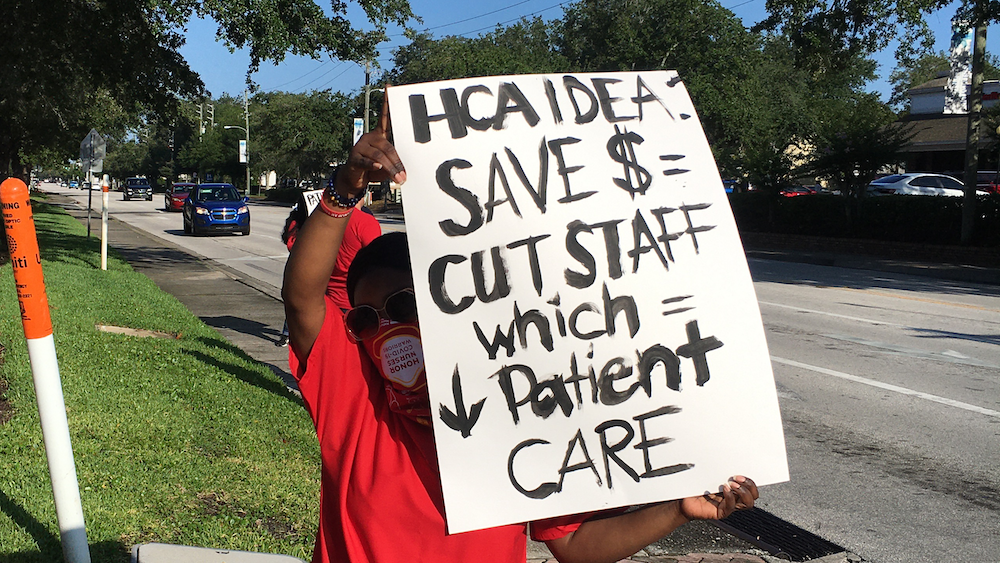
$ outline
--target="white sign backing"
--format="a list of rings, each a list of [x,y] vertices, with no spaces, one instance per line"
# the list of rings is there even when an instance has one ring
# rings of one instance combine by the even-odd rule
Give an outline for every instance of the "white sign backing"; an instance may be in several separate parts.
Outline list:
[[[453,533],[552,516],[673,499],[714,491],[733,474],[744,474],[762,485],[787,480],[788,474],[776,393],[758,307],[740,240],[714,160],[687,92],[674,71],[490,77],[389,88],[394,142],[409,176],[402,190],[448,529]]]

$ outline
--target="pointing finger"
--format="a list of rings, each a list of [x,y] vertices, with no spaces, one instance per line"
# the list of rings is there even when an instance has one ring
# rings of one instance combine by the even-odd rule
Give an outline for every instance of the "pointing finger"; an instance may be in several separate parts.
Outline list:
[[[388,135],[390,128],[388,94],[388,90],[390,86],[386,84],[384,91],[382,108],[378,128]]]

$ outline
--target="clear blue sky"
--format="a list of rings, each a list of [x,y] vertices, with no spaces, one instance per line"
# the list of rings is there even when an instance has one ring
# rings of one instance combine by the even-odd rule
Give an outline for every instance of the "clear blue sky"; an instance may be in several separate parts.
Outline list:
[[[475,2],[458,2],[454,0],[410,0],[413,11],[424,20],[422,24],[411,24],[418,29],[428,29],[437,37],[448,35],[463,35],[472,37],[491,30],[499,23],[508,24],[522,17],[542,16],[545,20],[560,17],[569,1],[551,0],[479,0]],[[364,83],[364,68],[356,63],[331,60],[325,56],[319,60],[302,57],[289,57],[278,66],[266,62],[252,78],[265,91],[277,90],[295,92],[330,89],[350,93],[360,90]],[[186,44],[180,51],[194,70],[199,73],[214,98],[224,93],[238,95],[244,88],[249,58],[243,50],[231,54],[224,45],[215,41],[216,24],[211,21],[193,21],[189,27]],[[765,17],[765,0],[721,0],[722,5],[729,9],[749,27]],[[949,7],[929,17],[937,41],[935,51],[948,49],[950,40],[950,18],[954,13],[954,7]],[[893,46],[879,56],[881,79],[871,84],[869,89],[880,93],[886,101],[890,87],[886,79],[894,67]],[[380,46],[379,64],[384,68],[391,66],[392,49],[407,42],[398,28],[390,28],[390,41]],[[996,53],[1000,45],[1000,37],[988,36],[987,53]],[[364,20],[363,13],[354,4],[349,13],[356,23]],[[321,5],[327,6],[326,0],[319,0]]]

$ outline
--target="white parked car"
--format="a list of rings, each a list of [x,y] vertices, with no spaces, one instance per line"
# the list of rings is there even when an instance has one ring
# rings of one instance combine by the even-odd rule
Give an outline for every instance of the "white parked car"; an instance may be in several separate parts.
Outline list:
[[[964,196],[964,184],[959,180],[950,176],[940,174],[922,173],[906,173],[886,176],[872,181],[867,188],[868,195],[876,196],[887,195],[937,195],[959,197]],[[977,195],[988,195],[985,191],[977,190]]]

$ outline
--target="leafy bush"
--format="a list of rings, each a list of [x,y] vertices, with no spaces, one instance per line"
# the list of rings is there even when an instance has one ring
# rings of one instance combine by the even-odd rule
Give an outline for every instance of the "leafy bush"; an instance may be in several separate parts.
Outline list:
[[[296,188],[275,188],[266,190],[265,199],[269,201],[273,201],[285,203],[293,203],[297,202],[300,195],[302,194],[303,190]]]

